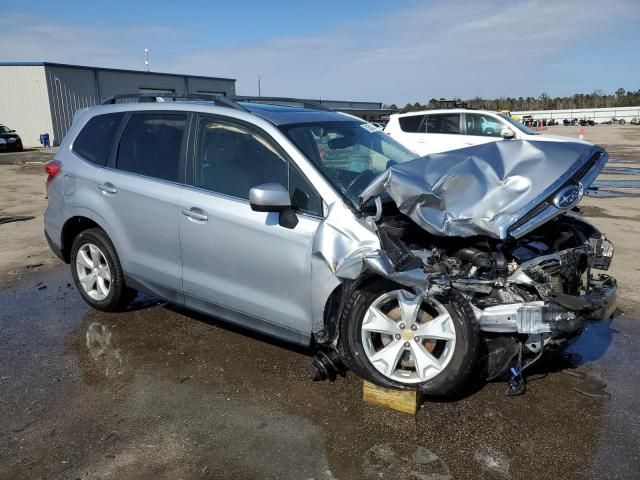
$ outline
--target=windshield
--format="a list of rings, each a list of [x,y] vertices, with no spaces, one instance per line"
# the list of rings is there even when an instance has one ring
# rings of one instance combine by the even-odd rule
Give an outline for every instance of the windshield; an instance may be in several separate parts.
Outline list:
[[[524,133],[530,135],[539,135],[539,132],[534,131],[530,129],[520,122],[515,120],[511,117],[507,115],[500,113],[498,113],[498,117],[499,116],[504,120],[505,120],[513,126],[517,128]]]
[[[355,206],[359,206],[358,196],[378,174],[383,172],[391,165],[402,163],[415,159],[417,156],[372,125],[355,121],[332,121],[287,125],[279,127],[284,133],[316,166],[329,182]]]
[[[0,126],[0,133],[10,133],[11,131],[8,127],[1,125]]]

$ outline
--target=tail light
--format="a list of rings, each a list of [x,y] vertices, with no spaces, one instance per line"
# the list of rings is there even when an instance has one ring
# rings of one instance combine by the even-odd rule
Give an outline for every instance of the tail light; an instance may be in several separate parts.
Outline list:
[[[44,169],[47,174],[46,184],[47,188],[51,182],[62,170],[62,163],[57,160],[52,160],[44,164]]]

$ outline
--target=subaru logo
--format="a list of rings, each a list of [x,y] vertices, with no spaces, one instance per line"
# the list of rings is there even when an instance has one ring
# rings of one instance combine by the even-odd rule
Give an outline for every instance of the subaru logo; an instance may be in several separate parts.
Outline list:
[[[570,185],[563,188],[557,193],[553,199],[553,203],[558,209],[567,210],[573,208],[581,199],[583,195],[583,186],[579,183],[576,185]]]

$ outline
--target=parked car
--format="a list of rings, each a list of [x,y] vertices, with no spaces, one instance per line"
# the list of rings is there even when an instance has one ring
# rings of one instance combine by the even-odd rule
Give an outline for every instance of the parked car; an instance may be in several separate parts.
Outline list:
[[[561,137],[543,136],[505,114],[483,110],[457,109],[432,110],[399,114],[392,114],[384,132],[411,150],[419,155],[424,155],[452,150],[485,143],[511,139],[559,141],[567,138]],[[536,128],[542,121],[535,120],[533,124]]]
[[[0,124],[0,151],[23,151],[23,146],[22,141],[18,134],[12,129],[4,125]]]
[[[500,114],[501,113],[510,117],[514,120],[522,123],[521,120],[522,120],[520,116],[515,115],[514,116],[510,110],[500,110]]]
[[[141,289],[179,305],[259,332],[314,348],[313,378],[332,378],[347,366],[363,378],[385,387],[420,390],[436,396],[457,393],[482,365],[488,378],[513,368],[518,375],[545,352],[560,349],[579,334],[588,319],[608,318],[615,307],[615,280],[593,269],[607,270],[614,248],[599,231],[571,211],[608,159],[605,151],[584,142],[564,143],[515,141],[484,144],[456,152],[419,158],[387,135],[359,119],[310,104],[300,107],[269,104],[265,99],[234,101],[224,97],[207,101],[117,103],[117,99],[78,112],[54,159],[46,164],[48,203],[44,218],[45,235],[53,251],[70,266],[77,290],[91,307],[105,311],[123,310]],[[503,129],[503,123],[483,112],[474,117],[462,122],[448,118],[428,119],[429,125]]]
[[[640,118],[638,117],[633,117],[631,121],[630,120],[630,124],[635,125],[640,125]]]

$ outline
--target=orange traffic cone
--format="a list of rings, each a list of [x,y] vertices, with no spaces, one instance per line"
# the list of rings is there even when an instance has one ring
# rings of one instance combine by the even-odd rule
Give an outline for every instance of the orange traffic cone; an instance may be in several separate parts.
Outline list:
[[[579,136],[577,137],[581,140],[585,139],[584,138],[584,129],[582,126],[579,131]]]

